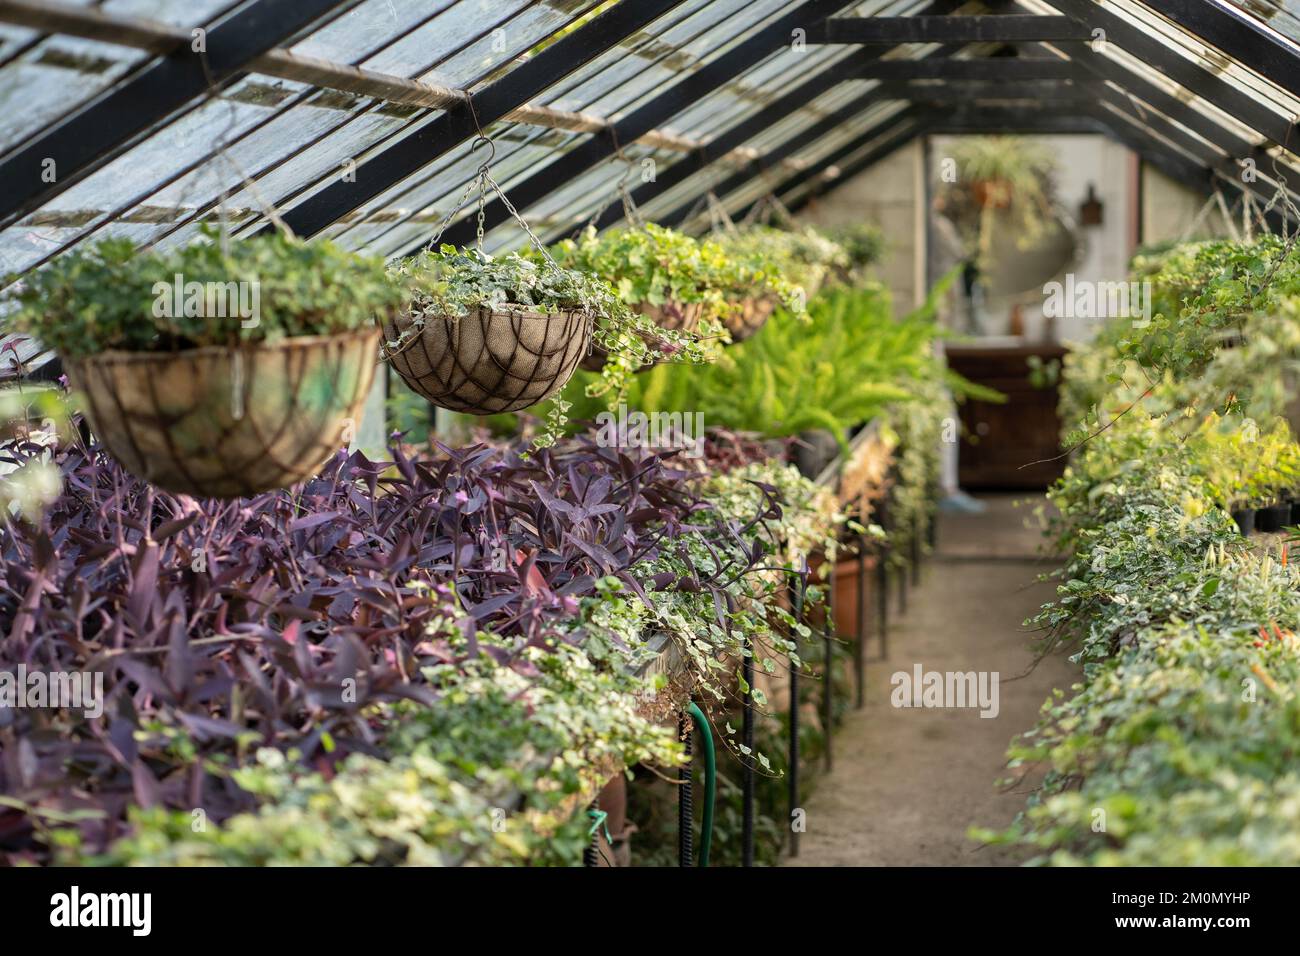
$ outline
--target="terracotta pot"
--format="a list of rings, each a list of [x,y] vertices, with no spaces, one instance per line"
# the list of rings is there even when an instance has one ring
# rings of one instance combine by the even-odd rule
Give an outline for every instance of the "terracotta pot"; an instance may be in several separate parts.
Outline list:
[[[602,849],[599,865],[626,867],[631,866],[631,855],[630,838],[639,829],[627,820],[627,797],[626,780],[622,774],[618,774],[609,781],[597,796],[597,807],[608,815],[604,826],[598,832]],[[613,843],[604,840],[606,830]]]
[[[858,565],[857,556],[841,557],[835,566],[833,581],[833,593],[836,633],[840,638],[852,639],[857,633],[857,601]],[[874,612],[873,607],[875,581],[874,572],[876,557],[869,554],[866,560],[867,570],[866,584],[867,588],[866,608],[869,619]],[[820,588],[832,583],[821,579],[821,559],[811,561],[816,573],[814,579]]]
[[[535,405],[557,393],[567,384],[588,349],[593,323],[589,313],[573,311],[544,314],[516,306],[497,311],[481,308],[463,316],[425,316],[423,328],[401,338],[415,324],[411,315],[401,315],[384,323],[386,342],[402,341],[386,357],[409,387],[438,407],[474,415],[488,415],[515,411]]]
[[[978,180],[971,184],[972,194],[978,206],[983,209],[1001,209],[1010,206],[1011,187],[1006,181],[997,179]]]
[[[204,497],[233,498],[289,486],[312,476],[359,426],[364,402],[373,380],[379,331],[374,328],[336,335],[299,337],[241,348],[213,347],[162,353],[114,351],[64,362],[71,386],[85,395],[91,428],[107,451],[133,474],[167,491]]]

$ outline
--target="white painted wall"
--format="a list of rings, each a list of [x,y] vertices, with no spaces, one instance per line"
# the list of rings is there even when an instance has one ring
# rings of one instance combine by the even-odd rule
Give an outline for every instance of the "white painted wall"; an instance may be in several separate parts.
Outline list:
[[[1148,244],[1184,238],[1199,238],[1228,235],[1230,231],[1217,204],[1206,210],[1207,196],[1202,192],[1193,190],[1151,167],[1144,167],[1142,182],[1143,243]]]
[[[1112,281],[1124,278],[1132,249],[1130,217],[1133,202],[1130,151],[1101,135],[1045,135],[1027,137],[1056,158],[1055,195],[1068,221],[1076,221],[1090,184],[1103,204],[1103,221],[1099,226],[1074,229],[1079,242],[1076,262],[1070,270],[1078,281]],[[1022,295],[990,300],[987,307],[990,333],[1006,333],[1013,304],[1021,304],[1026,338],[1036,342],[1046,336],[1043,308],[1044,296],[1040,287]],[[933,136],[930,150],[931,184],[939,183],[941,161],[952,153],[955,136]],[[1064,317],[1056,321],[1056,338],[1060,341],[1076,340],[1090,334],[1087,319]]]
[[[918,138],[804,208],[800,217],[816,225],[829,227],[865,221],[879,226],[885,234],[887,246],[883,259],[871,272],[892,291],[896,313],[905,314],[924,298],[925,228],[923,210],[918,200],[923,191],[922,178],[923,146]]]
[[[940,276],[949,263],[927,260],[928,211],[924,200],[925,145],[918,139],[805,208],[803,217],[815,224],[828,226],[865,219],[882,227],[890,246],[875,274],[893,290],[896,310],[904,313],[924,297],[927,284]],[[1076,216],[1091,183],[1104,205],[1103,224],[1082,231],[1081,255],[1074,269],[1076,280],[1111,281],[1124,278],[1133,247],[1131,217],[1136,213],[1131,152],[1101,135],[1055,135],[1030,137],[1055,154],[1058,160],[1057,197],[1071,216]],[[1021,299],[1027,338],[1036,340],[1043,336],[1042,295],[1040,291]],[[931,136],[928,152],[931,182],[937,184],[941,160],[950,152],[954,136]],[[1012,301],[992,301],[988,307],[992,332],[1005,332]],[[1057,324],[1057,337],[1065,341],[1088,335],[1086,319],[1060,319]]]

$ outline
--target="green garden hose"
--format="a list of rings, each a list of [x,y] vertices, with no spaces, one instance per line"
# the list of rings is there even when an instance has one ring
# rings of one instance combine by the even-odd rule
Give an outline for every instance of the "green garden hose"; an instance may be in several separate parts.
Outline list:
[[[703,712],[694,702],[690,702],[687,709],[693,720],[702,746],[706,769],[704,802],[700,848],[698,863],[699,867],[707,867],[709,863],[716,791],[716,767],[715,750],[710,727]]]

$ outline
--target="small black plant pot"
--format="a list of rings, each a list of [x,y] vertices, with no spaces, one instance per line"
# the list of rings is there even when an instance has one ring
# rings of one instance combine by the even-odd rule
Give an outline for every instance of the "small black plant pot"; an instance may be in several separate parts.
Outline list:
[[[1256,530],[1267,533],[1279,531],[1290,519],[1291,508],[1289,504],[1279,504],[1257,509],[1256,515]]]
[[[1292,526],[1300,525],[1300,499],[1293,499],[1290,503],[1290,517],[1287,523]]]
[[[814,480],[839,455],[840,446],[832,432],[824,429],[817,429],[800,432],[794,448],[794,461],[801,475]]]
[[[1256,518],[1256,513],[1254,509],[1239,509],[1231,511],[1231,516],[1238,526],[1240,533],[1244,536],[1248,536],[1255,530]]]

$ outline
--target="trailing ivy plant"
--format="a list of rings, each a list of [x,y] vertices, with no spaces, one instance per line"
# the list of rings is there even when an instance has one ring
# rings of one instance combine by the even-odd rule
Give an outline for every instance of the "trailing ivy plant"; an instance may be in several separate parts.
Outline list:
[[[1044,786],[1021,817],[1004,832],[975,831],[978,838],[1026,845],[1042,850],[1041,862],[1142,865],[1288,864],[1300,863],[1300,843],[1293,814],[1267,811],[1297,801],[1300,785],[1292,770],[1299,705],[1295,689],[1299,676],[1300,577],[1286,555],[1252,552],[1198,477],[1166,464],[1131,470],[1120,485],[1063,487],[1053,496],[1073,520],[1069,538],[1077,549],[1063,572],[1058,598],[1035,619],[1056,639],[1078,641],[1077,659],[1084,663],[1084,681],[1072,697],[1058,691],[1044,706],[1039,725],[1013,743],[1010,754],[1013,769],[1046,762],[1050,769]],[[1086,447],[1085,457],[1106,456],[1121,446],[1097,441]]]
[[[718,246],[653,223],[637,228],[608,230],[598,233],[590,226],[576,240],[565,239],[551,247],[551,255],[562,265],[597,276],[609,282],[626,306],[700,303],[708,317],[714,317],[723,306],[722,291],[728,266]]]
[[[598,379],[587,384],[588,395],[604,398],[612,408],[622,400],[632,374],[642,367],[662,361],[697,363],[707,362],[711,355],[697,333],[664,329],[630,309],[608,281],[593,274],[515,253],[493,256],[478,249],[458,249],[445,243],[437,250],[427,250],[391,265],[392,281],[406,291],[409,313],[429,319],[464,316],[480,308],[496,311],[531,311],[546,314],[580,310],[594,318],[593,344],[608,354]],[[567,403],[553,402],[546,430],[534,443],[538,448],[553,444],[567,421]],[[390,351],[401,347],[399,342],[389,342]]]
[[[785,228],[763,225],[753,225],[715,233],[713,239],[740,270],[740,279],[750,272],[771,284],[770,276],[780,276],[791,287],[788,292],[774,290],[786,307],[799,312],[813,290],[823,282],[833,270],[848,268],[851,264],[848,254],[841,245],[812,226]]]
[[[1075,350],[1064,365],[1066,414],[1085,419],[1066,441],[1075,448],[1068,468],[1049,494],[1060,515],[1051,527],[1070,557],[1059,573],[1058,595],[1034,620],[1053,642],[1071,642],[1084,677],[1071,696],[1057,690],[1035,728],[1012,743],[1011,767],[1048,764],[1045,784],[1014,824],[1001,832],[975,831],[979,838],[1037,848],[1040,862],[1069,865],[1295,865],[1300,862],[1300,778],[1293,772],[1300,712],[1300,576],[1284,543],[1278,551],[1241,537],[1226,508],[1261,505],[1294,494],[1300,450],[1278,413],[1295,394],[1283,376],[1292,359],[1297,298],[1289,243],[1267,237],[1254,244],[1216,242],[1171,248],[1135,262],[1136,274],[1152,282],[1153,320],[1149,326],[1124,317],[1105,326],[1094,343]]]

